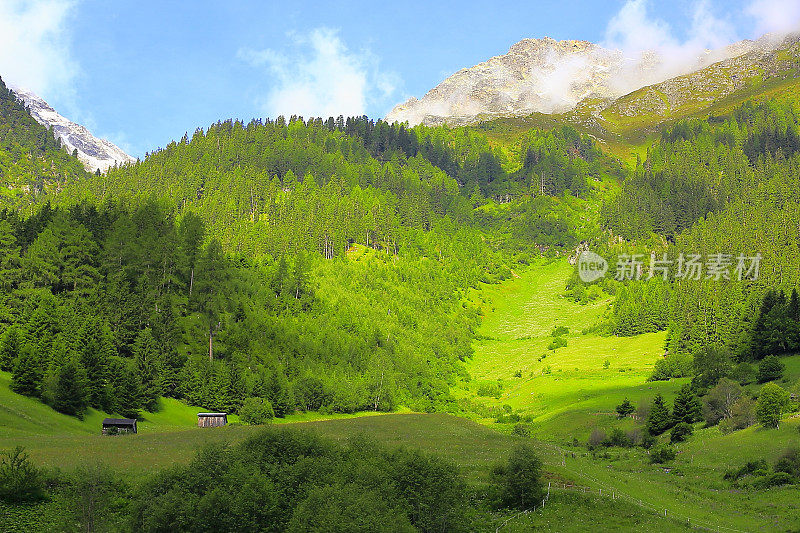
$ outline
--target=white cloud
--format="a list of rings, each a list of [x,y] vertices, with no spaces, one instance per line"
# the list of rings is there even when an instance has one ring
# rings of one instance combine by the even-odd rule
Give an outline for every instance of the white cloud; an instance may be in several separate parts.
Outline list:
[[[67,28],[68,17],[75,3],[70,0],[0,0],[0,76],[5,82],[28,88],[46,99],[55,98],[70,99],[73,89],[73,81],[78,72],[77,63],[70,57],[69,36]]]
[[[676,32],[667,22],[653,17],[648,11],[649,0],[628,0],[620,10],[608,23],[603,44],[608,48],[620,50],[633,66],[613,81],[623,92],[690,72],[727,57],[724,47],[738,40],[737,32],[731,20],[715,15],[710,0],[699,0],[692,4],[683,37],[679,37]],[[656,54],[648,56],[649,51]],[[716,51],[710,55],[707,51]]]
[[[783,33],[800,30],[800,0],[753,0],[745,10],[747,14],[754,18],[756,23],[755,30],[755,36],[770,32]]]
[[[256,50],[246,48],[239,50],[237,57],[255,66],[266,67],[271,76],[267,94],[258,102],[269,116],[286,115],[319,116],[323,117],[343,115],[349,116],[366,114],[368,109],[385,106],[395,93],[399,84],[399,79],[394,73],[380,71],[376,57],[367,50],[356,52],[350,51],[340,38],[337,31],[327,28],[317,28],[306,34],[290,34],[293,47],[289,54],[270,49]]]

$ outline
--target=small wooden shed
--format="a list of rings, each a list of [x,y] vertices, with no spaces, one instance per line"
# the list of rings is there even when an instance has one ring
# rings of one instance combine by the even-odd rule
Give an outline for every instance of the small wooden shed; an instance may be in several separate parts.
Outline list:
[[[129,419],[125,418],[121,419],[111,418],[105,418],[102,423],[102,435],[114,435],[124,433],[137,433],[137,423],[136,419]]]
[[[219,427],[227,425],[227,413],[198,413],[198,427]]]

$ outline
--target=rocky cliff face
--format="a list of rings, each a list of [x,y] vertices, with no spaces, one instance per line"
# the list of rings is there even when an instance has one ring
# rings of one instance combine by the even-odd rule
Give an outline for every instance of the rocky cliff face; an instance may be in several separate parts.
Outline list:
[[[464,69],[450,76],[420,99],[412,98],[396,107],[387,115],[386,120],[431,125],[446,123],[453,125],[467,124],[498,117],[524,116],[535,112],[548,113],[563,113],[573,109],[584,99],[616,99],[639,88],[702,69],[717,62],[746,54],[769,45],[770,40],[742,41],[718,50],[708,51],[683,61],[663,57],[655,52],[644,52],[635,57],[626,57],[622,51],[608,49],[586,41],[556,41],[550,38],[523,40],[513,45],[507,54],[494,57],[473,67]]]
[[[42,99],[33,93],[24,89],[12,86],[11,89],[25,104],[30,110],[32,117],[38,122],[48,127],[52,126],[55,134],[70,153],[77,149],[78,158],[88,170],[105,172],[109,167],[135,161],[135,159],[109,141],[95,137],[83,126],[72,122],[58,113]]]

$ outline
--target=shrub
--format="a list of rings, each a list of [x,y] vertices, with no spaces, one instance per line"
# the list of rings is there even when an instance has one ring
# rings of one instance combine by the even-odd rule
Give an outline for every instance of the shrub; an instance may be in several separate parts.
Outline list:
[[[602,445],[606,440],[607,437],[605,432],[598,428],[594,428],[591,433],[588,442],[588,447],[593,448]]]
[[[248,397],[244,402],[239,411],[239,415],[242,421],[251,425],[261,425],[271,420],[274,416],[273,408],[269,400],[258,397]]]
[[[516,424],[512,430],[512,435],[519,437],[530,437],[530,427],[526,424]]]
[[[756,369],[750,364],[745,362],[741,362],[733,368],[730,377],[741,385],[746,385],[754,382],[757,378]]]
[[[793,483],[794,481],[791,475],[784,472],[772,472],[755,480],[753,483],[753,487],[759,489],[767,489],[774,486],[779,486]]]
[[[756,421],[754,409],[755,405],[752,399],[746,396],[742,396],[730,407],[730,417],[722,420],[720,423],[720,430],[724,433],[729,433],[733,431],[744,429],[753,425]]]
[[[670,443],[684,442],[693,432],[693,428],[691,424],[684,422],[680,422],[671,429],[670,435]]]
[[[636,446],[641,444],[642,438],[642,434],[640,430],[635,428],[626,432],[626,436],[629,442],[630,442],[630,446]]]
[[[14,503],[38,501],[44,498],[44,480],[42,471],[32,463],[22,447],[18,446],[12,450],[0,453],[0,500]]]
[[[621,447],[631,447],[631,442],[625,432],[619,428],[614,428],[611,432],[608,437],[602,444],[606,446]]]
[[[660,464],[668,462],[674,460],[676,456],[676,450],[670,446],[666,445],[662,445],[655,448],[650,454],[650,464]]]
[[[766,383],[759,392],[758,400],[756,406],[756,416],[760,423],[765,427],[774,428],[778,428],[781,417],[788,409],[790,402],[789,394],[781,387],[773,383]]]
[[[479,384],[477,392],[478,396],[485,397],[491,397],[500,398],[502,391],[502,385],[497,382],[491,381],[489,382],[483,382]]]
[[[542,477],[542,464],[535,452],[534,448],[528,443],[522,443],[513,450],[507,462],[496,466],[493,470],[492,477],[494,485],[499,494],[499,501],[502,506],[522,510],[527,510],[542,501],[545,495],[544,483]]]
[[[693,359],[691,355],[685,354],[676,354],[658,359],[654,366],[653,372],[647,380],[652,381],[667,380],[674,378],[689,377],[693,372]]]
[[[570,329],[568,327],[564,326],[555,326],[551,332],[551,336],[554,337],[559,337],[564,335],[569,334]]]
[[[556,337],[548,344],[547,349],[550,350],[555,350],[559,348],[567,346],[567,340],[562,337]]]
[[[654,446],[656,442],[656,438],[648,432],[645,432],[641,438],[641,446],[646,449],[650,449]]]
[[[783,376],[785,366],[778,357],[774,355],[771,355],[764,358],[759,364],[757,377],[758,383],[764,383],[781,379]]]
[[[739,399],[742,395],[742,390],[739,384],[726,378],[722,378],[709,392],[704,400],[703,413],[707,425],[712,426],[716,425],[722,420],[731,416],[733,406]]]
[[[753,461],[749,461],[737,470],[727,470],[723,477],[727,481],[735,481],[745,476],[752,475],[765,475],[769,472],[769,467],[764,459],[761,459]]]
[[[784,452],[775,464],[774,470],[777,472],[783,472],[789,474],[796,480],[800,480],[800,449],[795,447],[791,447]]]

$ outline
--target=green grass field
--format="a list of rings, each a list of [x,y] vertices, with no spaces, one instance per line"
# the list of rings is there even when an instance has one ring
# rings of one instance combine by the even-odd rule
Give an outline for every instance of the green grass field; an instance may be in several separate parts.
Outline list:
[[[563,259],[533,266],[500,286],[489,286],[472,298],[481,306],[484,318],[468,369],[474,381],[463,383],[456,392],[486,405],[509,405],[518,413],[529,417],[532,434],[538,439],[549,470],[565,478],[577,480],[597,490],[611,491],[642,508],[662,511],[684,523],[742,530],[793,530],[800,526],[799,491],[794,487],[757,491],[735,491],[721,478],[727,469],[741,466],[744,462],[762,457],[772,462],[789,446],[800,442],[800,419],[787,419],[777,431],[756,426],[724,436],[717,428],[697,429],[695,435],[678,447],[678,458],[669,465],[650,465],[645,449],[612,449],[591,454],[585,446],[591,430],[618,427],[626,430],[643,425],[630,419],[618,421],[613,410],[626,396],[637,406],[661,392],[669,403],[688,378],[663,382],[646,382],[655,361],[663,354],[665,333],[647,334],[634,337],[606,337],[582,333],[602,319],[609,301],[580,305],[561,296],[572,267]],[[567,347],[547,350],[554,326],[568,326]],[[800,357],[786,358],[786,387],[800,378]],[[482,383],[502,382],[502,392],[498,398],[476,395]],[[530,525],[549,523],[542,517],[530,517]],[[511,425],[498,425],[487,419],[480,422],[509,430]],[[574,437],[580,442],[578,448],[570,445]],[[649,524],[642,530],[657,529]]]
[[[663,352],[665,333],[648,334],[635,337],[606,337],[582,332],[601,321],[610,304],[608,300],[581,305],[561,296],[572,268],[564,259],[536,266],[520,273],[518,277],[501,285],[488,287],[475,298],[481,305],[484,316],[473,358],[466,365],[473,381],[462,385],[459,394],[470,396],[488,405],[510,405],[516,412],[533,418],[535,435],[548,440],[565,441],[577,437],[585,441],[594,426],[607,426],[616,405],[626,397],[635,403],[649,400],[659,392],[670,398],[684,381],[646,383],[655,362]],[[556,325],[570,328],[564,337],[568,345],[551,351],[547,346],[553,339],[551,333]],[[502,382],[502,394],[499,398],[475,396],[483,383]]]
[[[528,419],[550,483],[572,483],[586,487],[586,493],[554,489],[546,510],[513,517],[501,531],[555,530],[564,531],[626,530],[673,531],[689,524],[737,531],[794,530],[800,526],[800,492],[792,486],[765,490],[733,489],[722,477],[726,470],[762,457],[771,462],[788,446],[800,443],[800,418],[786,419],[777,431],[755,427],[723,436],[717,428],[699,428],[687,442],[677,445],[678,457],[667,465],[649,465],[648,452],[639,448],[588,451],[584,444],[593,428],[632,428],[642,424],[629,419],[618,421],[612,410],[626,396],[637,405],[662,392],[669,402],[685,380],[651,383],[645,380],[663,349],[664,333],[625,338],[607,337],[583,332],[600,321],[608,309],[608,300],[581,305],[560,296],[572,267],[563,259],[533,265],[501,285],[488,286],[471,297],[481,307],[484,318],[468,369],[473,378],[454,387],[453,394],[492,406],[508,405]],[[10,375],[0,372],[0,450],[22,444],[38,464],[65,470],[98,463],[107,465],[134,481],[160,468],[187,462],[198,447],[211,443],[236,443],[260,429],[234,423],[225,428],[197,429],[196,413],[203,409],[164,399],[160,413],[145,413],[137,436],[102,437],[99,433],[104,412],[90,411],[82,421],[58,413],[39,402],[9,391]],[[459,465],[472,485],[487,483],[491,466],[504,458],[520,438],[508,435],[511,425],[496,424],[490,418],[474,421],[443,414],[400,413],[384,415],[368,413],[324,417],[315,413],[300,413],[273,425],[304,428],[341,441],[363,432],[388,445],[413,447],[441,455]],[[567,346],[548,351],[553,326],[568,326]],[[800,357],[786,359],[788,385],[800,378]],[[503,382],[499,398],[476,395],[481,384]],[[493,522],[486,527],[492,531],[500,524]]]

